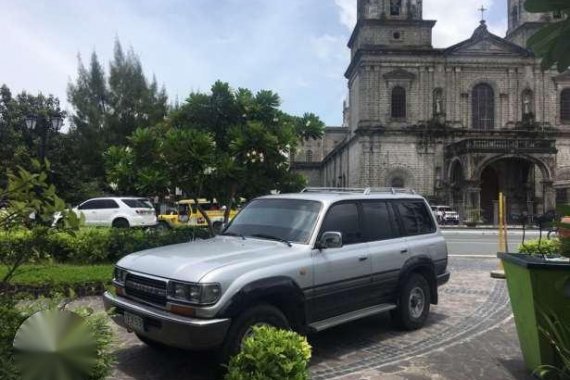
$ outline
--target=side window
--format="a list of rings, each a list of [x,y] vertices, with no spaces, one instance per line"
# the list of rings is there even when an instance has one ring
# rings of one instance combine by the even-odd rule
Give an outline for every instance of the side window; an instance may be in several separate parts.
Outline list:
[[[407,235],[416,235],[433,233],[436,229],[429,211],[423,202],[411,202],[403,201],[397,203],[397,207],[402,223],[404,230]]]
[[[391,239],[397,237],[396,230],[397,227],[394,219],[390,211],[386,202],[364,202],[362,205],[364,216],[364,224],[367,230],[367,236],[369,241],[378,241]]]
[[[80,210],[88,210],[99,209],[99,201],[95,200],[91,201],[88,201],[82,204],[77,208]]]
[[[358,208],[356,203],[343,203],[341,204],[333,205],[329,210],[324,221],[321,229],[321,233],[326,232],[341,232],[343,236],[343,244],[346,245],[354,244],[363,242],[363,238],[360,227]]]
[[[105,209],[118,209],[119,207],[119,205],[113,200],[110,199],[106,200],[102,200],[101,202],[101,206],[98,208]]]
[[[406,235],[417,235],[419,232],[418,222],[416,216],[414,212],[414,203],[408,202],[397,202],[395,205],[399,213],[402,224],[404,230]]]

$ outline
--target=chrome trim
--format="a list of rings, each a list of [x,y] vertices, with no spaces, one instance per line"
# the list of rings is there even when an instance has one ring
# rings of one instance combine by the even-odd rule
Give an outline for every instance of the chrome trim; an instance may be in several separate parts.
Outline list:
[[[146,319],[153,319],[160,322],[159,326],[155,326],[151,324],[143,331],[135,332],[152,340],[169,346],[187,349],[194,349],[198,350],[215,348],[222,344],[225,338],[226,333],[231,323],[231,319],[202,319],[177,315],[164,310],[139,304],[129,299],[112,295],[111,293],[106,292],[103,297],[106,310],[117,308],[123,311],[127,311]],[[116,323],[121,326],[128,329],[125,324],[123,314],[119,313],[112,317]]]

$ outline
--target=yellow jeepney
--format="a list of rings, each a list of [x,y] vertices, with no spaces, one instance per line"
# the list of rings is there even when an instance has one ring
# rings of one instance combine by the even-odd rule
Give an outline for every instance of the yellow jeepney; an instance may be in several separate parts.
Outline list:
[[[182,200],[176,203],[176,208],[158,217],[159,222],[166,223],[170,226],[183,225],[206,227],[208,226],[206,220],[200,212],[193,199],[186,200]],[[220,205],[215,199],[211,201],[206,199],[198,199],[199,204],[209,217],[214,228],[218,229],[222,227],[224,221],[225,207]],[[237,213],[237,209],[231,209],[229,216],[230,222]]]

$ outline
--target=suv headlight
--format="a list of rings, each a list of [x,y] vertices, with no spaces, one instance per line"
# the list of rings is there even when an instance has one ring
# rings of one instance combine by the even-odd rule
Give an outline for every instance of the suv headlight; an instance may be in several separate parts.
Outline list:
[[[219,299],[221,295],[221,288],[219,284],[191,284],[170,281],[168,293],[170,299],[198,305],[208,305],[215,304]]]
[[[121,268],[117,267],[115,267],[114,272],[114,279],[117,283],[122,284],[124,284],[128,273],[127,271]]]

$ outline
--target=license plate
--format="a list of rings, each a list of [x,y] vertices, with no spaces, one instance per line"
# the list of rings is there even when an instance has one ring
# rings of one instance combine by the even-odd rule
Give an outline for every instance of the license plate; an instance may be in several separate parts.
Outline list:
[[[126,312],[124,312],[124,321],[127,326],[133,330],[138,331],[144,331],[144,323],[143,318],[133,314]]]

